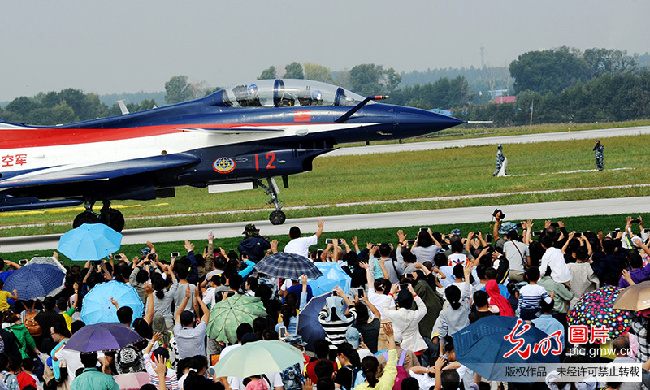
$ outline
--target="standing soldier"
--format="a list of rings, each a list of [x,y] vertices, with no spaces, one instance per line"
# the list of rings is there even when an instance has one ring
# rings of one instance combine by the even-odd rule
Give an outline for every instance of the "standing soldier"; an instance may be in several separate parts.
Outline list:
[[[503,153],[503,149],[502,145],[498,145],[497,147],[498,151],[496,155],[496,168],[493,174],[493,176],[505,176],[506,174],[505,169],[506,159]]]
[[[596,143],[596,144],[592,150],[595,152],[595,157],[597,169],[600,171],[604,171],[604,146],[600,143],[599,139]]]

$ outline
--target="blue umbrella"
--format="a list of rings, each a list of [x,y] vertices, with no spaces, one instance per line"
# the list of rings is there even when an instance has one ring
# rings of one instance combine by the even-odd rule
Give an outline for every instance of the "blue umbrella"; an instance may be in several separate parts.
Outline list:
[[[254,268],[259,272],[270,276],[278,278],[299,279],[302,274],[307,275],[308,278],[313,279],[320,277],[322,274],[312,261],[298,254],[280,252],[266,257],[256,264]]]
[[[524,332],[525,323],[518,323],[518,317],[504,317],[495,315],[482,318],[452,335],[455,352],[457,361],[471,369],[487,380],[518,382],[517,378],[506,375],[507,367],[524,367],[529,364],[559,364],[560,358],[551,351],[559,349],[555,339],[551,339],[546,345],[546,353],[541,349],[534,351],[534,346],[544,339],[550,339],[544,332],[532,326]],[[516,346],[518,351],[524,352],[529,345],[531,350],[527,357],[515,352],[506,357]],[[510,341],[505,337],[512,333],[516,326],[516,331]],[[517,340],[524,340],[520,347]],[[530,378],[522,377],[524,381],[530,381]]]
[[[297,334],[302,337],[303,341],[307,343],[306,349],[310,351],[314,351],[314,341],[321,339],[325,339],[325,332],[318,320],[318,316],[320,312],[325,306],[327,298],[332,295],[332,291],[312,298],[298,315],[297,326]]]
[[[350,293],[351,280],[350,276],[346,274],[338,263],[328,262],[316,262],[315,265],[322,273],[323,277],[309,281],[309,285],[312,289],[314,296],[333,291],[336,286],[341,287],[346,294]]]
[[[143,339],[140,335],[125,325],[117,323],[96,323],[98,324],[87,325],[83,327],[70,338],[64,348],[84,352],[104,351],[117,350]]]
[[[137,318],[142,316],[144,305],[135,289],[129,285],[114,280],[109,282],[97,284],[84,296],[81,311],[81,320],[88,325],[102,322],[115,323],[119,322],[117,316],[117,310],[110,300],[112,298],[117,301],[120,307],[129,306],[133,311],[132,323]]]
[[[118,250],[121,244],[122,235],[109,227],[101,223],[91,224],[86,223],[65,233],[60,239],[58,247],[58,251],[62,253],[73,261],[89,261],[99,260]]]
[[[22,300],[29,300],[42,297],[50,296],[54,296],[64,288],[65,274],[60,268],[54,265],[44,264],[29,264],[24,266],[10,274],[5,281],[4,291],[10,291],[17,290],[18,297]]]

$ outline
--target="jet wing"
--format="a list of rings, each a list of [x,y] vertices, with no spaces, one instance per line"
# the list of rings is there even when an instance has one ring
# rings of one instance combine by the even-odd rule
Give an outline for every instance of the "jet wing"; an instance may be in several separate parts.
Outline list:
[[[199,162],[199,157],[182,154],[173,154],[171,155],[164,155],[91,165],[66,168],[56,167],[11,177],[4,180],[0,178],[0,190],[5,189],[46,185],[115,179],[120,177],[184,166]]]

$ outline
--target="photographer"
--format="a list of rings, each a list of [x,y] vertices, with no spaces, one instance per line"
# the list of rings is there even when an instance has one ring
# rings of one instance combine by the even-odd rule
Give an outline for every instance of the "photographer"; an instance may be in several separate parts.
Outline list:
[[[524,280],[525,270],[530,266],[531,262],[528,246],[519,240],[519,235],[516,229],[514,229],[507,233],[505,236],[506,241],[503,248],[504,254],[509,263],[509,280],[516,282],[520,282]]]

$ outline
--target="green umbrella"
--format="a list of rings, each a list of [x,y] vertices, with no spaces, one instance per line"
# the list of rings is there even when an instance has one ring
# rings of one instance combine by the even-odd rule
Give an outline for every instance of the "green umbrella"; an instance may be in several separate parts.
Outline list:
[[[285,369],[298,363],[304,362],[304,358],[301,351],[289,344],[278,340],[261,340],[263,341],[250,342],[232,351],[219,361],[214,367],[216,377],[229,376],[240,378],[244,378],[254,375],[260,375],[281,372]]]
[[[247,323],[251,324],[255,318],[266,316],[266,311],[260,299],[260,298],[243,295],[235,295],[215,304],[210,311],[210,318],[207,329],[208,335],[212,339],[232,344],[236,342],[236,330],[239,325],[243,323]]]

